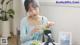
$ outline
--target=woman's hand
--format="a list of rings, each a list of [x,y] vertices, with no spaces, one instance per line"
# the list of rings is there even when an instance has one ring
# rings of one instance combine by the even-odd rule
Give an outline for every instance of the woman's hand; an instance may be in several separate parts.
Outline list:
[[[31,33],[32,34],[34,34],[36,32],[40,32],[40,29],[38,28],[34,28]]]
[[[54,25],[55,23],[56,22],[48,21],[47,28],[48,28]]]

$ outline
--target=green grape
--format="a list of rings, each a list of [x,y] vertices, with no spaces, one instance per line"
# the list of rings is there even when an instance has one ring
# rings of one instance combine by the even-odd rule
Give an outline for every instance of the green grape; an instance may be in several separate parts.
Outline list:
[[[40,45],[40,41],[33,41],[32,45]]]

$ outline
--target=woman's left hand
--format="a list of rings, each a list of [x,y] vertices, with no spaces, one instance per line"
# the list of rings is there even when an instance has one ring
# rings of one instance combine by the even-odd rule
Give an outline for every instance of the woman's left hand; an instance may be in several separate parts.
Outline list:
[[[48,25],[47,26],[48,28],[54,25],[55,23],[56,22],[48,21]]]
[[[39,28],[35,28],[31,31],[31,35],[35,33],[36,32],[40,32],[40,29]]]

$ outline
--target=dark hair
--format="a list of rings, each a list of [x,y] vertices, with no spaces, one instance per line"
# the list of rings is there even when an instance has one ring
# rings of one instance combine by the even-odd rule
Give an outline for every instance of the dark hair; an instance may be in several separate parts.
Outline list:
[[[37,0],[25,0],[24,2],[24,6],[27,13],[28,11],[30,2],[31,4],[32,2],[32,7],[34,8],[39,7],[39,2],[38,4]]]

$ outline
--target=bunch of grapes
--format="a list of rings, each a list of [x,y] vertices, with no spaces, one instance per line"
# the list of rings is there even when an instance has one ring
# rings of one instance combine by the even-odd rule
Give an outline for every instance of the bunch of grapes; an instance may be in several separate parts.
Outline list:
[[[40,41],[34,41],[33,40],[32,45],[41,45]]]

